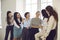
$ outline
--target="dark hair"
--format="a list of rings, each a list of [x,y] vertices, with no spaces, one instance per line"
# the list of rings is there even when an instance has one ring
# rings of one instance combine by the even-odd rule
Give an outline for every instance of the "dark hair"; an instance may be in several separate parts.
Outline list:
[[[49,13],[51,17],[52,14],[53,16],[57,23],[58,21],[58,15],[56,11],[54,10],[52,6],[47,6],[46,9]]]
[[[24,14],[25,18],[28,13],[29,15],[29,12],[27,12]]]
[[[46,10],[44,8],[41,12],[44,17],[45,18],[49,18],[47,12],[46,14]]]
[[[17,18],[17,14],[18,14],[20,13],[16,12],[14,14],[14,19],[18,26],[20,26],[21,22],[20,24]],[[20,14],[20,20],[22,23],[22,18]]]
[[[9,13],[11,13],[11,11],[7,11],[7,24],[10,24],[10,20]]]

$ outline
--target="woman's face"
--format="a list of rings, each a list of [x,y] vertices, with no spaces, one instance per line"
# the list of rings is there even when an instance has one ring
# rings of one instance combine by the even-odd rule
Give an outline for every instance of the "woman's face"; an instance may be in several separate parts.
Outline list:
[[[46,9],[46,13],[48,14],[49,17],[51,15],[49,13]]]
[[[12,13],[9,13],[8,16],[11,17],[13,16]]]
[[[39,18],[40,14],[41,13],[36,13],[36,17],[37,15]]]
[[[30,14],[28,14],[27,13],[26,18],[30,18]]]
[[[20,18],[20,14],[18,12],[17,17],[18,18]]]

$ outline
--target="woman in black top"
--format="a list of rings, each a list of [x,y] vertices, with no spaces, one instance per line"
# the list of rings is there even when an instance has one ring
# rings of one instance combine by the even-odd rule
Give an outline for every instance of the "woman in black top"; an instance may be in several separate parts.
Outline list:
[[[5,40],[8,40],[9,33],[9,31],[11,35],[10,36],[10,40],[13,40],[13,19],[12,12],[11,11],[7,11],[7,25],[6,29]]]

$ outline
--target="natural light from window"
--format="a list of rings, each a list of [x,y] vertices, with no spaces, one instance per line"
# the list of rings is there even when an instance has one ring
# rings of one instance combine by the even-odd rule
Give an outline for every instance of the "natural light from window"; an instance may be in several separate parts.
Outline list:
[[[38,5],[37,7],[38,4],[38,0],[26,0],[26,6],[25,10],[26,8],[25,12],[30,12],[31,16],[32,19],[34,17],[37,10]],[[43,8],[44,10],[46,6],[51,5],[52,7],[53,3],[52,5],[52,0],[41,0],[41,11]]]
[[[44,9],[45,9],[45,7],[49,5],[53,6],[52,0],[41,0],[41,10]]]
[[[37,10],[37,0],[26,0],[26,10],[24,11],[29,12],[30,12],[31,18],[34,17]]]

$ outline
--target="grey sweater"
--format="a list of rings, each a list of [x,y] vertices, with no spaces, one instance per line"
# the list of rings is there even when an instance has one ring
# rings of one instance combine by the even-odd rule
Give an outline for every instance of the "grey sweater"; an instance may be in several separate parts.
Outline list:
[[[35,26],[34,28],[40,28],[37,26],[41,25],[41,19],[39,18],[32,18],[31,23],[30,25],[32,26],[30,27]]]

